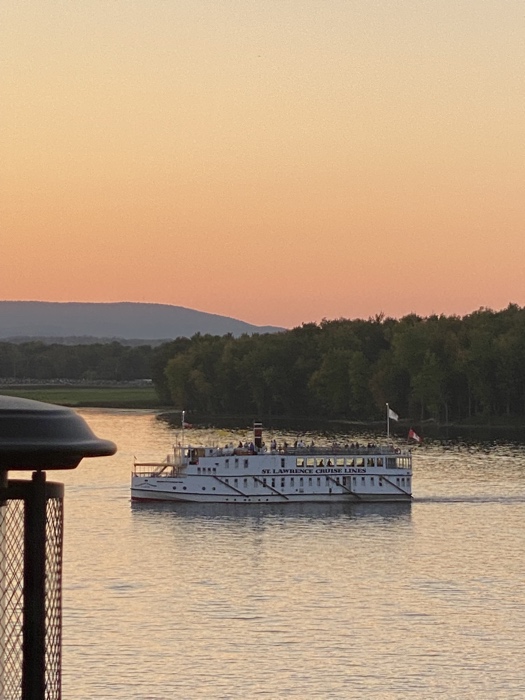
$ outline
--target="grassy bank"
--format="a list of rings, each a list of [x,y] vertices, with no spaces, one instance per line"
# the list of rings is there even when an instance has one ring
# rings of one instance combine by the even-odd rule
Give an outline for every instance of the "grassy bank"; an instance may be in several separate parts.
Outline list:
[[[50,386],[9,386],[0,388],[0,395],[13,396],[76,408],[85,407],[118,408],[140,409],[153,408],[160,408],[159,400],[154,388],[150,386],[140,387],[132,387],[128,386],[118,387],[113,386],[107,387]]]

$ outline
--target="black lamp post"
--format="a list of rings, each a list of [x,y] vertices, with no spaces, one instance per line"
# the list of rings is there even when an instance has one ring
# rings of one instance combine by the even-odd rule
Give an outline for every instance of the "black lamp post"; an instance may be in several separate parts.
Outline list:
[[[63,483],[47,482],[45,470],[75,469],[84,457],[108,456],[116,453],[115,443],[97,438],[82,417],[71,409],[30,400],[0,396],[0,699],[5,700],[61,700],[62,562],[63,522]],[[8,480],[8,470],[33,471],[31,480]]]

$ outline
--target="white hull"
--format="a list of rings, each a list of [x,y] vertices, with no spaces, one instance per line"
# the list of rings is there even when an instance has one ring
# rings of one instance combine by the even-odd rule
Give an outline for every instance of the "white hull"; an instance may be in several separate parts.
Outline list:
[[[304,502],[317,503],[335,502],[340,503],[387,502],[411,502],[411,496],[403,494],[392,494],[377,496],[373,494],[349,494],[345,493],[319,494],[289,494],[285,497],[276,495],[260,496],[240,496],[226,497],[217,495],[185,494],[177,495],[164,491],[157,491],[153,493],[150,489],[145,490],[138,488],[132,488],[131,499],[136,502],[185,502],[208,503],[300,503]]]

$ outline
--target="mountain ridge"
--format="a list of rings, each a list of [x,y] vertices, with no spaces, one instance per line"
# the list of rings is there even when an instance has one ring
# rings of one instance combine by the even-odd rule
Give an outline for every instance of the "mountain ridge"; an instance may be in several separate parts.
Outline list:
[[[257,326],[233,318],[173,305],[141,302],[58,302],[36,301],[0,301],[0,340],[18,342],[36,339],[41,340],[51,339],[55,342],[63,342],[69,338],[84,338],[91,342],[107,342],[123,340],[164,342],[180,337],[191,337],[197,333],[216,335],[225,335],[230,333],[235,337],[245,334],[259,334],[279,332],[286,329],[274,326]]]

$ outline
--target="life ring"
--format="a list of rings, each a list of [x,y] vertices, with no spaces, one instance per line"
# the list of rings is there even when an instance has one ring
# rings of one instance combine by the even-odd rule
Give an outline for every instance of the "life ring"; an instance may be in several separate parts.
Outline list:
[[[402,451],[398,448],[396,448],[395,451],[396,454],[400,454],[401,452]]]

